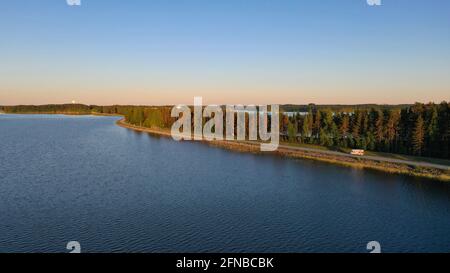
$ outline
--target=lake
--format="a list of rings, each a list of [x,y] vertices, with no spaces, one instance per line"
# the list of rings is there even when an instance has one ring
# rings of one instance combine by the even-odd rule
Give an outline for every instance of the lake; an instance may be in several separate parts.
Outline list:
[[[68,252],[65,245],[70,241],[80,241],[83,252],[366,252],[367,243],[374,240],[380,242],[383,252],[450,252],[450,184],[426,179],[344,167],[314,161],[290,159],[269,155],[257,155],[230,151],[195,142],[176,142],[171,139],[132,131],[115,125],[116,117],[43,115],[0,115],[0,252]]]

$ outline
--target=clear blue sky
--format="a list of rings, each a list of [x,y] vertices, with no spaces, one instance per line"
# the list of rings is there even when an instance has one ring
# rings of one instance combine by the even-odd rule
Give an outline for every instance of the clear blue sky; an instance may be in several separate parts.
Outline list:
[[[365,0],[83,0],[81,7],[69,7],[64,0],[4,0],[0,4],[0,104],[33,104],[77,102],[92,104],[159,104],[192,103],[193,96],[202,95],[206,103],[407,103],[450,100],[450,0],[382,0],[382,7],[369,7]]]

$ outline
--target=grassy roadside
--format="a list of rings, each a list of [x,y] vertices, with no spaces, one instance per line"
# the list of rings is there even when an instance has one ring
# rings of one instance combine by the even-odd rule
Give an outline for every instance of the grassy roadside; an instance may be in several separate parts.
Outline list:
[[[420,157],[407,155],[388,153],[381,152],[365,151],[365,155],[370,156],[377,156],[392,159],[404,160],[418,162],[423,162],[435,164],[444,165],[450,166],[450,160],[436,158]],[[347,154],[351,152],[352,148],[330,148],[323,146],[311,144],[302,144],[286,142],[281,142],[280,144],[288,146],[304,148],[310,148],[327,151],[333,151],[342,152]]]

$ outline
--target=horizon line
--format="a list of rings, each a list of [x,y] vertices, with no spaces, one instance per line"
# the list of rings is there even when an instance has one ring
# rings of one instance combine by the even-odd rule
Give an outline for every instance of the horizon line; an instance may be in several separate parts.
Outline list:
[[[311,103],[269,103],[263,104],[259,103],[255,104],[238,104],[234,103],[208,104],[203,105],[217,105],[221,106],[228,105],[269,105],[292,106],[306,106],[310,105],[323,106],[363,106],[367,105],[386,106],[411,106],[417,104],[434,104],[449,103],[449,101],[443,100],[439,102],[431,101],[425,102],[417,101],[413,103],[393,103],[395,104],[387,103],[357,103],[351,104],[335,103],[337,104],[329,103],[324,103],[324,104],[309,102]],[[146,107],[160,107],[180,105],[186,105],[190,106],[192,104],[185,104],[181,103],[177,104],[100,104],[78,103],[79,102],[73,103],[68,102],[66,103],[57,103],[35,104],[8,104],[4,105],[0,104],[0,107],[30,106],[38,106],[61,105],[72,105],[95,106],[123,106]]]

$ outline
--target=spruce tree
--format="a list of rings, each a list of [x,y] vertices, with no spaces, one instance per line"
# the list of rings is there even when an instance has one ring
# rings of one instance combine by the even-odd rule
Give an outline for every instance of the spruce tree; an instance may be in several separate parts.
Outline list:
[[[416,121],[413,132],[412,138],[412,142],[413,154],[421,156],[422,154],[422,149],[423,151],[425,133],[424,126],[424,121],[421,115],[419,115]]]

